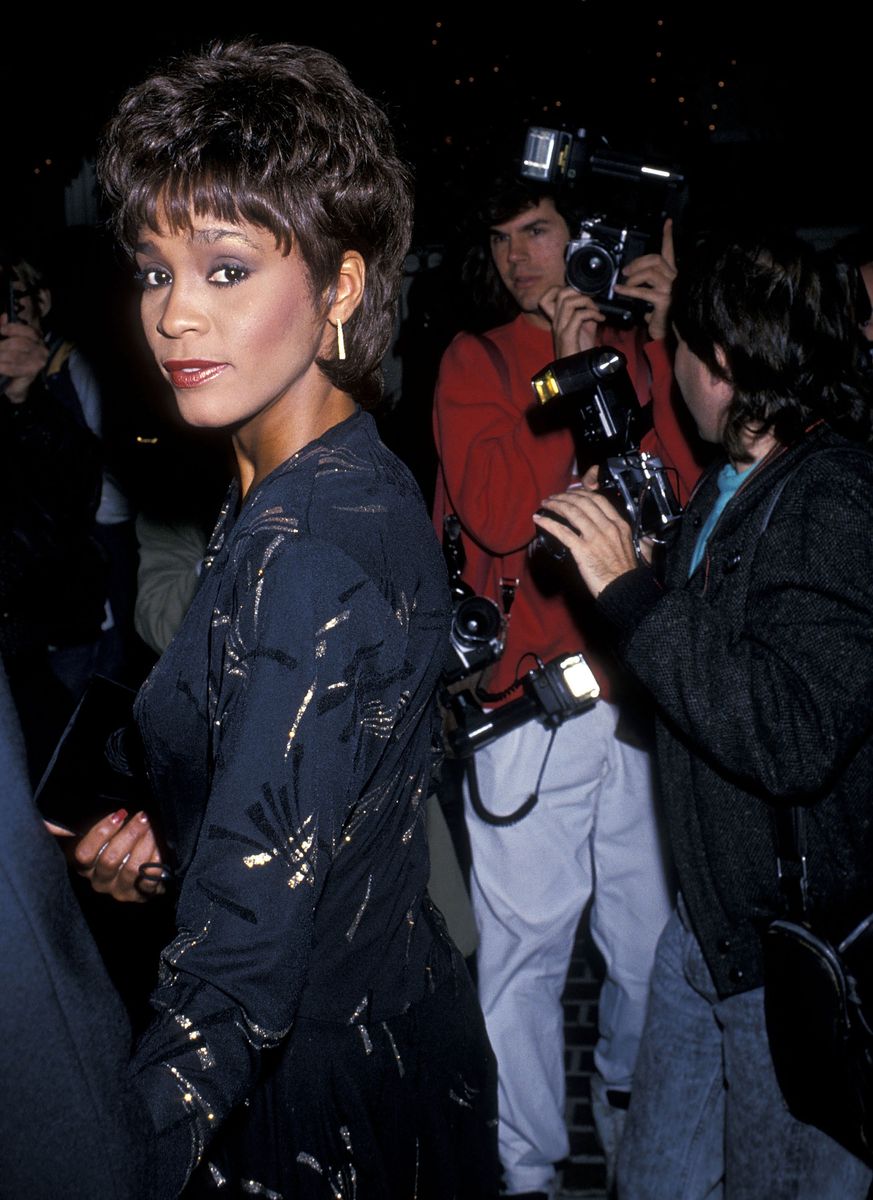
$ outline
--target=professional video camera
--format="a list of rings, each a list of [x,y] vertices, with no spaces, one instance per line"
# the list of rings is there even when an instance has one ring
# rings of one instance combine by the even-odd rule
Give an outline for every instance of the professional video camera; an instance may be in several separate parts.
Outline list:
[[[443,547],[448,566],[453,605],[453,615],[450,637],[453,653],[452,662],[443,675],[442,702],[453,718],[447,731],[447,743],[456,757],[465,757],[533,717],[554,728],[591,706],[599,695],[599,687],[581,653],[562,655],[526,673],[517,685],[523,693],[519,698],[492,710],[483,709],[478,700],[490,698],[478,688],[475,692],[459,686],[499,659],[504,649],[505,622],[495,601],[474,593],[461,577],[465,561],[460,522],[456,515],[450,514],[444,518]]]
[[[626,358],[620,351],[606,345],[553,361],[533,377],[532,386],[539,405],[549,405],[562,399],[570,408],[568,420],[576,442],[578,461],[601,461],[599,489],[612,499],[630,522],[637,558],[643,562],[641,541],[661,544],[668,529],[681,517],[681,511],[662,460],[640,449],[640,440],[650,420],[650,410],[642,408],[626,370]],[[569,551],[550,534],[541,530],[535,541],[559,560],[566,558]],[[546,509],[538,510],[563,524],[570,524],[562,517]]]
[[[533,125],[527,131],[521,166],[521,177],[569,191],[582,184],[586,214],[566,251],[566,281],[573,288],[596,299],[601,310],[617,324],[629,325],[642,318],[648,307],[645,302],[614,294],[615,285],[621,282],[624,266],[641,255],[659,250],[664,218],[677,215],[682,200],[683,175],[671,166],[647,164],[642,157],[611,151],[602,137],[591,136],[582,128],[573,133]]]

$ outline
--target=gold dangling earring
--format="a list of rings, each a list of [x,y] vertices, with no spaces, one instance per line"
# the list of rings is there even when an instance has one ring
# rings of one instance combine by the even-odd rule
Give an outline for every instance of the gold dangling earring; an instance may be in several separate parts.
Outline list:
[[[346,354],[343,328],[341,319],[337,318],[337,341],[338,359],[342,361],[346,359]]]

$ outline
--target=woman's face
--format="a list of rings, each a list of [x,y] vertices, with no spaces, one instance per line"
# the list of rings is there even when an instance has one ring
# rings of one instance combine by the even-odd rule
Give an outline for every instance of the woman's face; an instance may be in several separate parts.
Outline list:
[[[210,217],[196,217],[190,230],[172,233],[162,224],[159,232],[141,229],[136,259],[142,287],[141,314],[148,345],[173,389],[182,418],[193,426],[255,431],[271,428],[276,420],[281,424],[297,404],[330,393],[331,385],[316,364],[316,358],[327,353],[334,333],[311,293],[307,270],[295,244],[287,255],[280,252],[272,232],[245,222],[237,224]]]

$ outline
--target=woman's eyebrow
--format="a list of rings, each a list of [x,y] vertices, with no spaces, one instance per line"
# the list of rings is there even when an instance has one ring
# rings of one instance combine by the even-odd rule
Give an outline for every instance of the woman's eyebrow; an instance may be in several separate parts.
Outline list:
[[[230,240],[239,241],[252,248],[256,248],[255,244],[241,230],[234,228],[210,227],[193,230],[191,238],[192,242],[211,244],[224,240]]]
[[[192,231],[189,240],[194,244],[214,244],[221,241],[228,240],[240,242],[252,249],[257,249],[256,244],[239,229],[218,227],[209,227]],[[158,246],[153,240],[147,240],[137,243],[135,249],[137,253],[144,253],[157,250]]]

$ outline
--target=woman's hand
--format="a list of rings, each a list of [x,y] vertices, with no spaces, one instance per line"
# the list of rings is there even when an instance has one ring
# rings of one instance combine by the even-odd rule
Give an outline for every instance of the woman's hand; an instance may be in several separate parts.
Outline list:
[[[540,308],[551,323],[556,357],[563,358],[592,348],[597,342],[597,326],[606,319],[594,300],[570,287],[552,287],[540,299]]]
[[[673,282],[677,274],[672,232],[672,220],[668,218],[664,224],[660,254],[651,254],[640,256],[626,265],[621,284],[616,284],[614,290],[617,295],[643,300],[653,307],[645,315],[649,336],[654,340],[666,337]]]
[[[608,500],[585,485],[543,500],[543,506],[570,524],[565,524],[541,514],[533,514],[535,523],[552,535],[569,550],[586,585],[595,599],[606,586],[621,575],[636,568],[637,562],[630,527]]]
[[[128,820],[126,810],[122,809],[105,817],[77,840],[68,842],[67,857],[79,875],[88,879],[95,891],[111,895],[118,901],[142,903],[165,891],[165,883],[159,878],[149,876],[160,874],[157,870],[145,876],[139,872],[144,864],[162,864],[162,857],[148,815],[141,811]],[[73,838],[68,832],[46,822],[48,830],[59,837]]]

